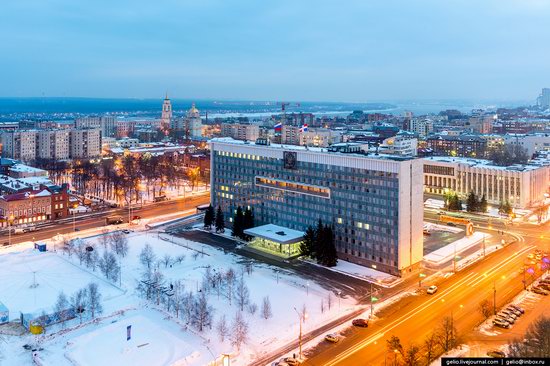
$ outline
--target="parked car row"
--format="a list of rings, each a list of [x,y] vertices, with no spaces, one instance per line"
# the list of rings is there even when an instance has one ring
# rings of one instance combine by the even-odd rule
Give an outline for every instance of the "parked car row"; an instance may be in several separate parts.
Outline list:
[[[497,314],[493,320],[493,325],[498,327],[507,329],[511,327],[519,317],[525,313],[525,310],[517,305],[511,304],[504,308]]]
[[[550,294],[550,280],[548,277],[547,279],[543,279],[538,282],[538,284],[534,285],[531,287],[531,291],[537,294],[543,295],[546,296]]]

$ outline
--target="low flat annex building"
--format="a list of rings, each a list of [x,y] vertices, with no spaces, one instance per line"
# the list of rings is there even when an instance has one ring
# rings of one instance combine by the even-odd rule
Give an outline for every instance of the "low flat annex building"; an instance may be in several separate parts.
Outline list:
[[[288,258],[300,254],[300,244],[302,241],[305,233],[301,231],[290,229],[272,224],[268,224],[244,230],[244,233],[253,237],[249,245],[276,255]]]
[[[254,212],[256,226],[271,224],[302,232],[310,226],[316,227],[319,220],[334,227],[335,243],[339,258],[396,275],[405,275],[418,268],[423,255],[422,160],[382,155],[364,155],[361,144],[337,144],[327,148],[250,143],[229,138],[211,139],[211,203],[222,208],[227,221],[231,221],[237,207],[251,207]]]

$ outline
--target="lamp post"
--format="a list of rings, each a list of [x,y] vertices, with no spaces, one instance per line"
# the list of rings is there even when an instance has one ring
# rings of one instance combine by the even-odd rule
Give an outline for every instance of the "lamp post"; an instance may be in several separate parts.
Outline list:
[[[496,311],[496,278],[493,282],[493,308],[494,314],[495,316],[497,312]],[[501,278],[504,279],[507,277],[503,275],[502,276]]]
[[[294,309],[298,315],[299,317],[299,357],[301,360],[302,356],[302,323],[303,319],[305,316],[305,314],[300,314],[296,308],[295,306]]]
[[[9,239],[8,244],[11,245],[11,226],[13,222],[14,218],[14,215],[12,214],[10,214],[8,218],[8,229]]]
[[[426,278],[426,274],[422,273],[420,273],[419,276],[419,288],[421,288],[422,280],[425,276]]]

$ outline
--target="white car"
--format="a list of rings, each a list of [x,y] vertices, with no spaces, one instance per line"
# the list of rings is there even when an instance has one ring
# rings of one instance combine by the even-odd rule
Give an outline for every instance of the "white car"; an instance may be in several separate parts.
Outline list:
[[[428,294],[435,294],[433,293],[437,292],[437,288],[438,290],[437,286],[433,285],[429,287],[428,286],[427,293]]]

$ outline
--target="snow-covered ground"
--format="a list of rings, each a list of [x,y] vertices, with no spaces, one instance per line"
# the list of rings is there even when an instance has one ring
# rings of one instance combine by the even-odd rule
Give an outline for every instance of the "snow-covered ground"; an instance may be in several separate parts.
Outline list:
[[[78,319],[71,320],[62,331],[60,324],[48,327],[46,336],[6,337],[6,342],[2,345],[4,358],[1,365],[31,365],[31,354],[20,346],[26,343],[40,343],[39,357],[43,365],[73,365],[88,366],[109,364],[124,365],[203,365],[218,359],[224,353],[230,354],[232,365],[245,365],[251,360],[296,339],[299,329],[299,313],[307,313],[302,332],[307,332],[358,308],[355,299],[339,298],[318,284],[301,278],[290,272],[277,271],[265,264],[254,262],[251,273],[244,271],[245,258],[221,251],[212,247],[152,231],[137,231],[128,235],[129,249],[127,256],[119,259],[122,269],[120,283],[110,284],[97,269],[93,270],[85,267],[74,254],[70,257],[60,251],[40,253],[24,245],[16,250],[0,251],[0,298],[17,317],[17,311],[38,311],[51,308],[61,290],[69,297],[78,289],[92,282],[97,282],[103,296],[104,318],[94,321],[86,317],[80,326]],[[173,311],[168,312],[163,304],[158,305],[139,296],[136,286],[144,268],[138,256],[147,243],[152,247],[157,259],[170,255],[171,259],[169,266],[159,263],[159,271],[164,275],[166,286],[178,280],[184,285],[187,292],[203,291],[203,278],[208,266],[213,273],[234,269],[239,278],[243,277],[250,294],[250,301],[259,307],[254,314],[245,307],[242,314],[248,325],[248,341],[238,352],[228,339],[220,341],[216,327],[220,318],[225,315],[230,329],[234,317],[239,310],[234,297],[231,304],[225,294],[210,290],[207,299],[213,310],[213,324],[200,332],[181,318],[176,318]],[[104,250],[97,230],[93,230],[94,237],[83,239],[85,244],[93,246],[101,257]],[[271,299],[272,317],[266,320],[260,314],[262,299],[267,296]],[[126,328],[132,324],[132,339],[126,342]],[[36,272],[37,288],[28,288],[33,282],[33,272]],[[177,257],[182,258],[181,262],[175,261]]]
[[[426,230],[429,232],[435,232],[437,231],[442,232],[459,233],[464,231],[464,230],[458,227],[453,227],[448,225],[444,225],[426,222],[424,224],[424,230]]]
[[[439,249],[424,256],[424,260],[431,263],[439,265],[447,261],[452,260],[455,254],[459,254],[464,251],[480,243],[484,240],[488,240],[491,236],[490,234],[480,232],[476,232],[469,236],[465,237],[451,243]]]
[[[379,285],[383,287],[392,287],[402,282],[402,278],[398,277],[376,270],[376,269],[358,265],[347,261],[342,260],[338,260],[336,267],[323,267],[325,268],[337,272],[341,273],[363,280],[371,282],[375,282]],[[308,261],[316,266],[317,264],[313,261]]]

